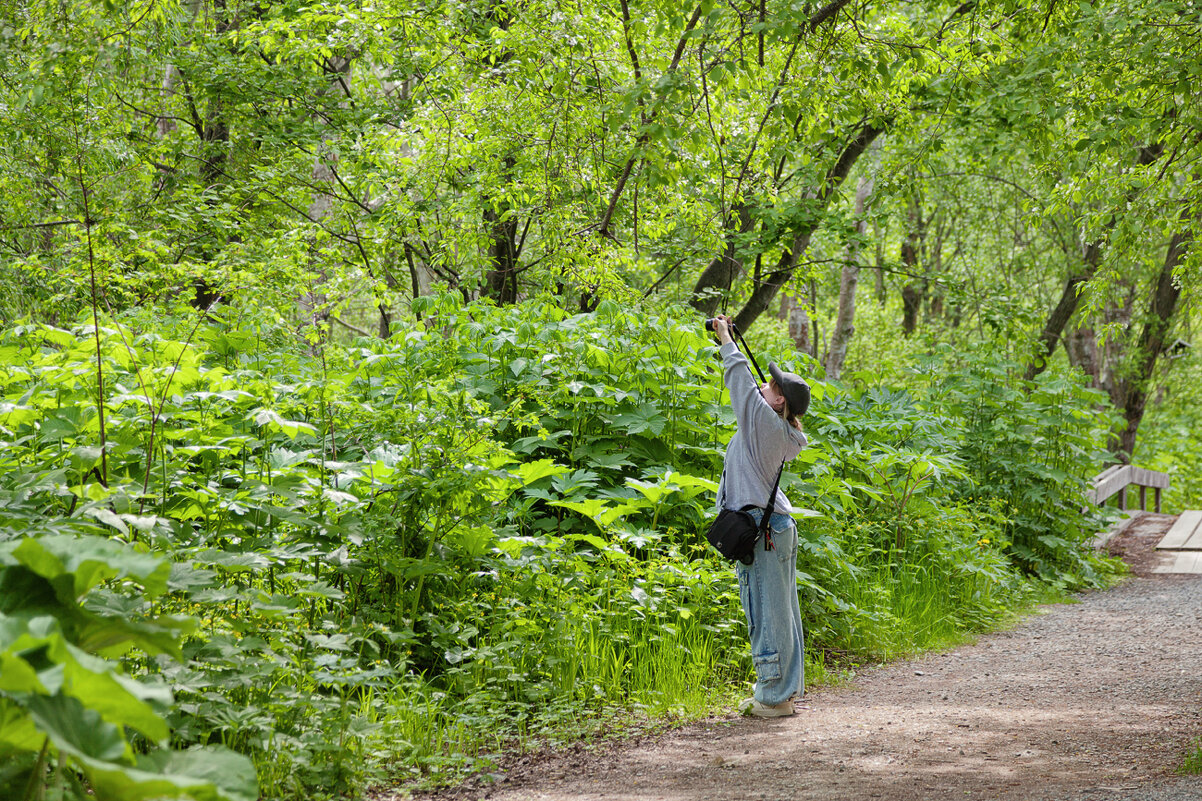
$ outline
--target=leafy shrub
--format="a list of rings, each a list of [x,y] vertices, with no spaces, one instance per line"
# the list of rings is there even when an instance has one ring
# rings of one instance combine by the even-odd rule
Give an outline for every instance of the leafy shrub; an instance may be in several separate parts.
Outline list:
[[[1105,412],[1103,394],[1087,388],[1080,374],[1055,366],[1041,374],[1033,385],[1024,385],[1019,364],[979,357],[948,372],[945,365],[960,360],[945,353],[945,362],[928,361],[924,368],[929,383],[930,403],[959,419],[956,454],[963,462],[968,478],[960,492],[969,504],[999,503],[1006,521],[1003,531],[1011,558],[1052,585],[1070,588],[1097,585],[1102,579],[1087,544],[1103,525],[1102,515],[1087,498],[1088,483],[1107,461],[1106,441],[1114,420]]]
[[[180,751],[163,748],[170,734],[162,714],[172,701],[171,690],[160,681],[136,681],[124,675],[110,658],[136,647],[149,654],[180,654],[177,640],[195,621],[171,616],[144,616],[145,601],[160,595],[168,588],[168,562],[99,537],[58,534],[0,542],[0,723],[0,753],[5,766],[0,772],[0,787],[8,798],[24,795],[44,782],[70,788],[70,797],[112,799],[182,797],[220,801],[247,801],[258,796],[253,766],[244,757],[213,746]],[[86,789],[75,777],[76,770],[87,779]]]

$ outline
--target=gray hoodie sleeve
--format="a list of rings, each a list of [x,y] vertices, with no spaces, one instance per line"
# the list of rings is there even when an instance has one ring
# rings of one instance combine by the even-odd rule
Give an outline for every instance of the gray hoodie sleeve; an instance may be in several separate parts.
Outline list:
[[[762,396],[757,383],[750,370],[749,362],[733,342],[722,345],[720,350],[723,360],[725,383],[730,393],[732,406],[739,429],[749,434],[779,430],[783,421]]]

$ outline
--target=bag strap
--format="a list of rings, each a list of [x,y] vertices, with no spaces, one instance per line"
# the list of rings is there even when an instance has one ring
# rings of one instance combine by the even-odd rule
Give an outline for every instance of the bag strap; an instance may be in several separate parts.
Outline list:
[[[765,506],[765,514],[761,524],[761,532],[766,531],[767,524],[766,522],[774,512],[775,504],[775,499],[783,469],[786,460],[782,458],[782,462]],[[722,491],[722,496],[719,504],[720,508],[725,508],[726,491],[725,476],[725,467],[720,480]]]
[[[785,459],[783,459],[765,506],[765,512],[760,524],[760,531],[761,535],[767,531],[769,520],[774,512],[775,506],[775,498],[778,489],[781,476],[783,472],[783,467],[785,463]]]

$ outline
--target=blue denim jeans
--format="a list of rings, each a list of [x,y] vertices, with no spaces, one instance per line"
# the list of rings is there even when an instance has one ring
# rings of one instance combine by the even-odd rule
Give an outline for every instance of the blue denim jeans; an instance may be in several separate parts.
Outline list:
[[[777,513],[771,517],[769,526],[775,549],[765,551],[763,539],[757,543],[753,562],[750,566],[735,562],[741,602],[746,616],[756,677],[754,697],[763,704],[772,705],[783,702],[794,696],[800,698],[804,691],[804,643],[796,580],[797,532],[793,519],[789,515]],[[748,510],[759,521],[763,515],[763,509]]]

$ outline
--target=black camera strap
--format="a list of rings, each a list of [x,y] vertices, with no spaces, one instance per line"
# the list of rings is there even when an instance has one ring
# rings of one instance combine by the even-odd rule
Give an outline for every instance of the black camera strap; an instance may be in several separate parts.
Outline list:
[[[753,354],[741,332],[732,322],[729,327],[732,335],[732,340],[737,338],[736,348],[741,343],[742,347],[741,349],[755,368],[755,372],[759,377],[761,383],[767,383],[767,380],[755,359]]]

